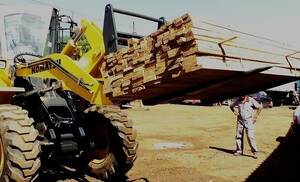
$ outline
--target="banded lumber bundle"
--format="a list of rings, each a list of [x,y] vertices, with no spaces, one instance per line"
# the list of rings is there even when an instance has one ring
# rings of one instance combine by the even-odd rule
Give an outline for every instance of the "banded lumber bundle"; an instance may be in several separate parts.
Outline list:
[[[117,52],[110,54],[105,57],[105,63],[102,69],[103,74],[109,81],[105,86],[105,94],[109,94],[114,98],[121,96],[136,97],[136,93],[147,88],[147,86],[158,84],[164,80],[171,78],[177,77],[184,72],[189,72],[199,68],[196,63],[196,60],[194,54],[198,51],[196,42],[192,32],[192,24],[190,16],[186,14],[172,22],[168,23],[152,34],[139,40],[133,39],[128,39],[128,48],[124,48]]]
[[[128,39],[128,48],[124,48],[115,53],[111,53],[104,58],[104,63],[100,69],[105,80],[104,93],[114,101],[119,101],[150,98],[156,97],[188,88],[195,84],[199,84],[199,80],[204,79],[204,75],[209,78],[201,84],[218,79],[214,73],[205,71],[199,61],[201,57],[212,57],[224,63],[233,60],[238,62],[245,61],[262,64],[280,66],[286,68],[291,67],[290,63],[286,59],[286,54],[293,50],[271,41],[266,41],[269,43],[263,43],[254,39],[254,42],[250,35],[242,37],[240,32],[232,32],[232,30],[217,26],[212,24],[194,21],[189,14],[186,14],[164,25],[158,30],[150,35],[138,40],[134,39]],[[225,73],[218,75],[221,77],[229,74]]]

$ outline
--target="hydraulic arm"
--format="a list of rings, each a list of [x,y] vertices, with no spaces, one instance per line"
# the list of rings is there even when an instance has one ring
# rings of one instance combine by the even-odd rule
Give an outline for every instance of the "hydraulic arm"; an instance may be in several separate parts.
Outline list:
[[[47,79],[55,79],[62,82],[62,89],[74,92],[75,93],[92,104],[102,105],[111,103],[103,94],[103,86],[104,80],[102,80],[100,71],[98,67],[105,52],[101,30],[93,23],[92,23],[87,20],[81,20],[81,28],[73,40],[70,40],[69,42],[63,50],[61,54],[53,54],[44,58],[30,62],[23,63],[17,61],[15,77],[35,77]],[[71,57],[72,57],[77,48],[77,43],[84,35],[90,46],[90,50],[83,54],[78,61],[74,61]]]

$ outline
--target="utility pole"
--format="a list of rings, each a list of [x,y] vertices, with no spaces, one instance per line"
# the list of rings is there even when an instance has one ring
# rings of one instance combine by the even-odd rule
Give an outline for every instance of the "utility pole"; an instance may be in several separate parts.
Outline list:
[[[133,35],[137,34],[135,31],[135,21],[133,21]]]

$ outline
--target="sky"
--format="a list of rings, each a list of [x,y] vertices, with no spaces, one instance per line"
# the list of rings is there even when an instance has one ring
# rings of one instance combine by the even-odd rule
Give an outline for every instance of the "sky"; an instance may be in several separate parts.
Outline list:
[[[169,21],[186,13],[190,13],[195,18],[231,28],[237,30],[257,35],[275,40],[292,45],[295,49],[300,50],[300,26],[299,22],[300,14],[300,0],[0,0],[0,4],[11,4],[32,3],[41,4],[58,8],[63,13],[73,16],[76,21],[82,18],[87,18],[93,20],[102,28],[103,23],[105,4],[112,4],[114,8],[122,9],[158,18],[163,16]],[[136,33],[142,35],[147,35],[156,30],[156,24],[129,18],[125,16],[117,15],[116,18],[117,29],[123,32]]]
[[[235,29],[269,38],[290,44],[300,48],[300,25],[299,23],[300,13],[299,9],[300,5],[300,0],[0,0],[0,3],[20,3],[25,2],[40,3],[53,6],[61,9],[68,13],[73,14],[77,20],[82,17],[86,17],[95,21],[101,26],[103,21],[105,5],[110,3],[116,8],[123,9],[159,18],[163,15],[167,20],[171,20],[186,13],[190,13],[194,17],[207,21],[223,25]],[[137,20],[122,16],[117,16],[117,28],[127,31],[135,31],[139,34],[146,35],[155,31],[156,24],[141,22]],[[133,30],[133,21],[135,21],[135,29]]]

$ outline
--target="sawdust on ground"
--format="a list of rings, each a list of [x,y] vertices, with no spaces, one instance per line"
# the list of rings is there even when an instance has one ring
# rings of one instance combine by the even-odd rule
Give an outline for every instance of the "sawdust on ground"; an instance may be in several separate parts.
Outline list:
[[[258,146],[261,152],[258,159],[253,159],[248,143],[245,138],[245,148],[244,152],[245,156],[236,157],[231,154],[235,147],[235,131],[236,127],[235,118],[227,106],[204,107],[198,106],[188,106],[167,104],[147,107],[149,109],[130,109],[126,110],[130,118],[134,121],[135,127],[138,131],[139,149],[138,154],[138,158],[132,170],[128,173],[129,181],[172,182],[179,182],[202,181],[206,182],[221,181],[243,181],[257,169],[270,155],[279,144],[276,139],[281,136],[285,136],[289,128],[292,117],[292,110],[281,107],[269,109],[264,109],[260,115],[255,126],[255,132]]]

